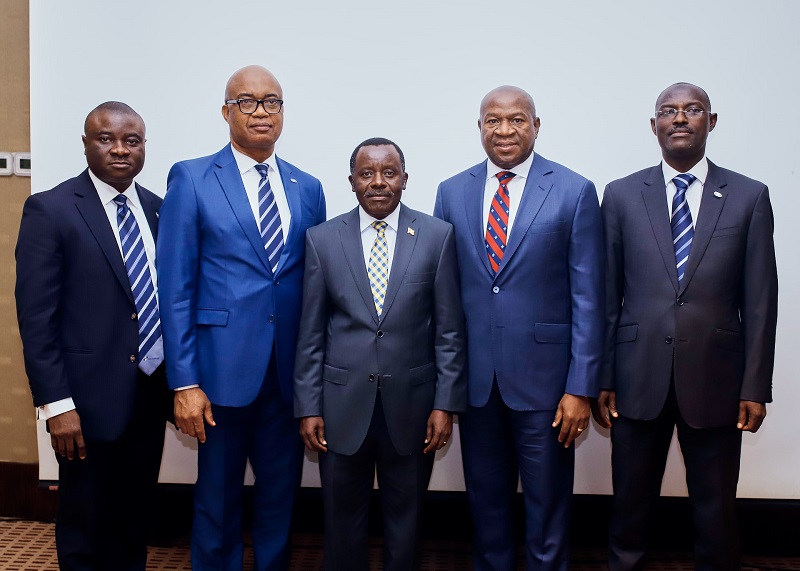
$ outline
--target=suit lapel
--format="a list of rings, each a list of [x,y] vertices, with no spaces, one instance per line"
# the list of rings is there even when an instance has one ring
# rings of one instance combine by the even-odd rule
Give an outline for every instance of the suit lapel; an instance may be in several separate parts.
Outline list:
[[[663,172],[660,165],[652,168],[644,183],[645,187],[642,191],[642,195],[654,235],[666,269],[675,290],[678,291],[677,271],[670,222],[670,213],[667,207],[666,196],[666,188],[664,183]]]
[[[483,220],[483,204],[486,181],[488,161],[485,161],[471,169],[470,174],[473,178],[465,189],[464,204],[468,227],[473,239],[478,256],[489,275],[493,274],[486,251],[485,236],[487,220]]]
[[[686,288],[697,268],[705,252],[717,223],[728,194],[722,190],[727,184],[722,173],[714,164],[709,161],[709,169],[707,179],[703,187],[700,207],[695,225],[694,234],[692,241],[686,270],[679,293],[683,292]],[[717,197],[714,193],[718,193],[722,197]]]
[[[75,190],[75,205],[99,245],[124,291],[132,303],[134,302],[128,276],[117,241],[102,203],[87,170],[78,179]]]
[[[419,225],[415,217],[411,215],[408,208],[401,204],[400,209],[397,232],[391,270],[382,312],[381,321],[385,318],[403,281],[411,259],[419,232]],[[407,231],[412,230],[413,234]]]
[[[524,237],[552,188],[552,180],[547,177],[552,171],[547,160],[535,153],[534,159],[527,177],[523,193],[521,197],[503,258],[500,263],[497,275],[501,274],[520,245]]]
[[[268,258],[247,196],[237,164],[230,150],[230,146],[226,146],[217,156],[215,173],[222,189],[243,231],[257,255],[268,272],[272,273]]]
[[[369,313],[376,325],[379,323],[365,265],[359,221],[358,206],[342,219],[343,224],[339,231],[345,258],[356,286],[367,308]]]
[[[292,250],[288,246],[298,240],[304,240],[305,236],[298,236],[299,230],[302,226],[301,222],[302,216],[302,209],[300,187],[296,179],[292,177],[292,169],[289,164],[276,157],[276,163],[277,163],[288,204],[291,215],[291,221],[288,231],[285,236],[285,245],[275,273],[280,272]]]

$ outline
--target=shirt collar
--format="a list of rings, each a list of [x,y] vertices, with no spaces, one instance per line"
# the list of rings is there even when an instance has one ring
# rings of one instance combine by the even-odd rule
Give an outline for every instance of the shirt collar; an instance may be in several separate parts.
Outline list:
[[[277,165],[275,153],[271,154],[266,160],[261,163],[239,151],[231,144],[231,150],[240,173],[242,175],[254,168],[258,164],[266,164],[269,168],[269,172],[277,172]]]
[[[705,156],[689,170],[688,173],[693,175],[703,186],[708,174],[708,162]],[[683,174],[673,168],[664,161],[662,161],[662,170],[666,186],[679,174]]]
[[[122,193],[118,192],[117,190],[101,180],[89,169],[88,172],[101,201],[104,206],[112,202],[114,198],[122,194],[127,198],[128,205],[137,209],[141,209],[139,198],[135,188],[135,183],[132,182],[130,186]]]
[[[371,216],[359,205],[358,209],[359,213],[360,229],[362,233],[373,224],[372,223],[378,219]],[[400,202],[393,212],[382,219],[387,223],[388,227],[397,232],[399,222]]]
[[[504,171],[509,171],[514,173],[516,177],[520,177],[524,179],[527,179],[534,157],[534,151],[532,151],[529,157],[521,163],[510,169],[504,169],[494,164],[491,159],[488,159],[487,166],[487,181],[492,178],[496,178],[497,173]]]

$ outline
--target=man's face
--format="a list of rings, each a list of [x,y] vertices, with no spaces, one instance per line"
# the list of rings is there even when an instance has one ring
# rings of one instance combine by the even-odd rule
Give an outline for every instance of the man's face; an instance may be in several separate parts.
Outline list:
[[[109,110],[99,110],[91,114],[86,120],[85,133],[82,137],[88,166],[99,179],[121,192],[127,189],[144,166],[145,156],[145,127],[143,122],[137,115]]]
[[[408,176],[403,170],[399,153],[393,145],[364,146],[357,152],[353,173],[349,178],[353,190],[356,194],[359,203],[367,214],[379,220],[384,218],[396,209],[401,199],[402,192],[405,187]]]
[[[716,125],[717,115],[710,112],[710,104],[704,92],[695,86],[686,84],[676,84],[665,90],[658,99],[656,105],[656,117],[651,120],[651,128],[656,136],[665,161],[691,167],[704,156],[707,137]],[[697,109],[703,111],[696,117],[687,117],[685,112],[696,113]],[[671,115],[662,113],[670,110],[680,111]]]
[[[533,150],[540,123],[529,97],[522,90],[500,88],[492,92],[484,98],[481,107],[481,115],[478,123],[481,134],[482,144],[487,155],[495,165],[505,169],[513,168],[528,158]]]
[[[283,125],[283,108],[276,114],[270,114],[265,111],[262,105],[258,105],[256,111],[251,114],[243,114],[236,103],[223,105],[222,110],[223,117],[229,125],[231,142],[236,149],[248,156],[261,162],[273,154],[275,144],[281,134]],[[282,99],[282,88],[273,75],[263,68],[252,66],[239,71],[229,80],[226,91],[226,100],[241,99],[267,99],[271,98]]]

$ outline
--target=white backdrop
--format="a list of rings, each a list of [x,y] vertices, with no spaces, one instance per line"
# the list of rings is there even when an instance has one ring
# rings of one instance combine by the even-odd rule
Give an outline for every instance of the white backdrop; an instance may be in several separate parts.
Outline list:
[[[781,298],[774,399],[761,432],[745,435],[739,493],[741,497],[800,498],[800,467],[793,405],[800,402],[795,346],[800,335],[800,270],[792,232],[800,226],[798,184],[800,73],[798,68],[800,3],[793,0],[754,2],[719,0],[666,5],[635,0],[507,1],[494,2],[409,0],[393,4],[364,0],[237,3],[207,0],[144,0],[137,2],[31,0],[31,119],[34,193],[79,173],[85,166],[80,136],[85,115],[97,104],[110,99],[127,102],[144,117],[147,127],[147,164],[137,181],[163,196],[168,168],[178,160],[214,153],[227,142],[227,126],[219,115],[225,82],[233,71],[251,62],[266,65],[284,85],[285,125],[277,153],[323,180],[330,217],[356,205],[347,182],[349,154],[358,142],[375,135],[394,139],[406,153],[409,184],[403,198],[409,206],[431,213],[437,183],[484,158],[477,130],[478,102],[487,91],[500,84],[520,85],[533,95],[542,124],[535,150],[591,178],[601,194],[606,182],[659,162],[660,153],[649,126],[656,95],[674,81],[689,81],[706,88],[720,119],[707,147],[711,160],[769,183],[775,212]],[[595,427],[577,443],[576,493],[610,493],[610,439]],[[161,477],[163,482],[194,482],[195,444],[169,430]],[[455,436],[436,464],[431,489],[463,490],[458,440]],[[674,444],[663,489],[667,495],[685,495],[683,466]],[[40,444],[41,478],[57,479],[57,471],[47,437]],[[319,483],[314,459],[306,461],[304,484]]]

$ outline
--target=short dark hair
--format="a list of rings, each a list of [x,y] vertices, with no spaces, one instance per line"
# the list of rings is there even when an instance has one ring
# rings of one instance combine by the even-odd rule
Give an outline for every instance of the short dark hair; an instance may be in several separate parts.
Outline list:
[[[403,152],[397,144],[388,139],[380,137],[374,137],[366,140],[359,144],[352,153],[350,160],[350,173],[353,174],[355,166],[356,156],[361,148],[369,146],[376,146],[391,145],[396,149],[400,157],[401,165],[403,172],[405,172],[405,160]]]
[[[109,111],[136,117],[144,124],[142,117],[132,108],[127,104],[117,101],[109,101],[102,103],[93,109],[87,116],[84,125],[84,132],[86,132],[87,124],[90,117],[96,113],[102,111]]]

